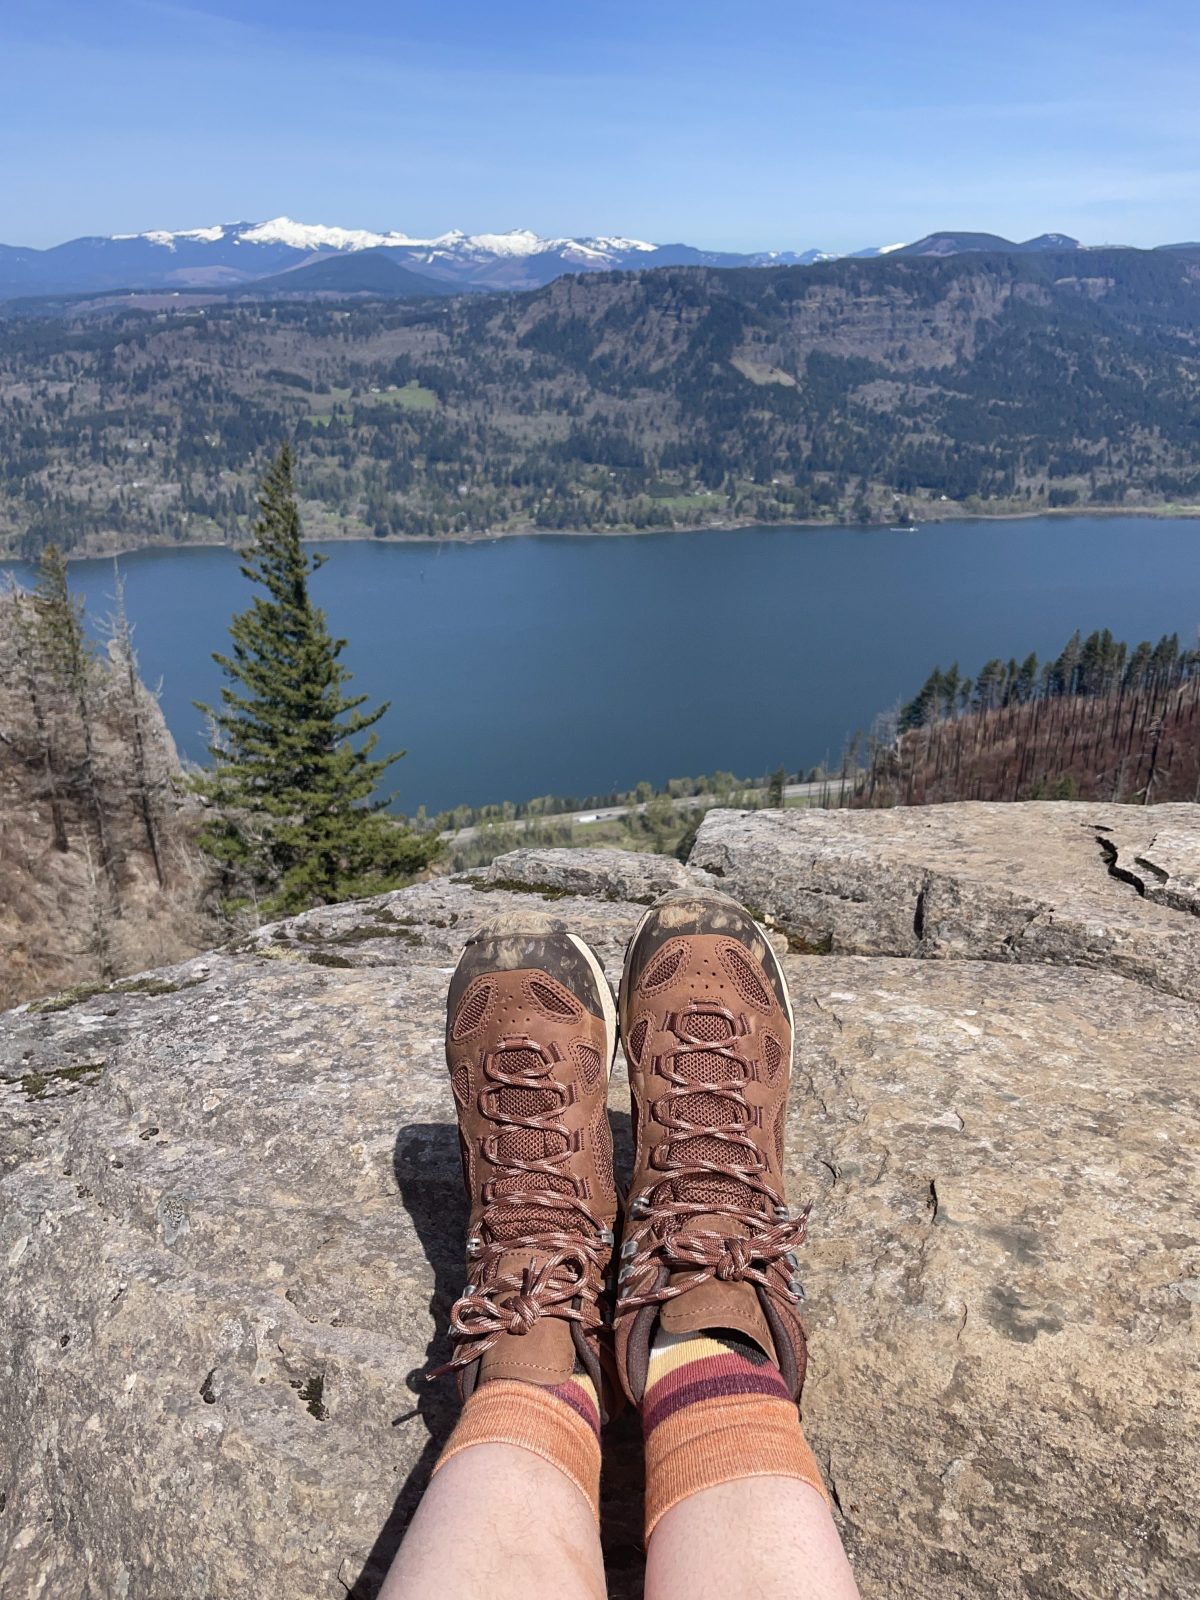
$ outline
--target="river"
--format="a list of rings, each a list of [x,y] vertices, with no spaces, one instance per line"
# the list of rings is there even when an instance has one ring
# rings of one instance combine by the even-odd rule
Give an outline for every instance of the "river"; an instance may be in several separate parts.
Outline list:
[[[1073,629],[1107,628],[1131,642],[1177,630],[1190,642],[1200,624],[1200,520],[1082,517],[936,524],[911,534],[875,529],[770,527],[630,537],[541,536],[472,543],[333,542],[311,587],[336,633],[350,639],[344,657],[358,690],[393,703],[379,727],[382,748],[410,752],[393,770],[401,809],[604,791],[726,768],[742,776],[836,760],[846,735],[918,688],[935,662],[973,674],[987,657],[1055,654]],[[215,697],[222,678],[210,654],[227,646],[227,619],[251,594],[228,548],[141,551],[121,559],[143,677],[155,687],[182,754],[203,758],[204,721],[191,702]],[[111,610],[112,561],[85,561],[70,567],[93,620]]]

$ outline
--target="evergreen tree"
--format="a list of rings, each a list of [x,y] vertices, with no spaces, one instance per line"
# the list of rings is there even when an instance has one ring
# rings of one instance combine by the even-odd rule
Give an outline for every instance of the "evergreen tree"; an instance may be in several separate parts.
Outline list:
[[[369,731],[389,707],[363,710],[367,696],[345,693],[351,675],[339,659],[347,641],[331,637],[323,612],[312,603],[307,582],[325,558],[303,552],[290,448],[285,444],[265,476],[250,543],[242,553],[242,575],[264,590],[230,623],[231,654],[213,654],[229,681],[222,689],[220,710],[200,705],[213,722],[212,772],[198,785],[216,811],[202,839],[206,851],[223,866],[234,903],[252,900],[267,914],[290,914],[315,904],[380,892],[414,875],[440,848],[436,834],[418,835],[382,812],[388,800],[374,797],[383,774],[404,752],[375,758],[376,734]]]

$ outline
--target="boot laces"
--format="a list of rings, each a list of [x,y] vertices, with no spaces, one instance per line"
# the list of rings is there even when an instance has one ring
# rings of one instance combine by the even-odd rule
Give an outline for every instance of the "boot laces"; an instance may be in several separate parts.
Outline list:
[[[754,1117],[744,1089],[752,1070],[737,1050],[737,1022],[732,1010],[708,1003],[694,1003],[666,1017],[665,1026],[677,1043],[658,1058],[658,1071],[671,1085],[655,1102],[655,1118],[668,1132],[652,1160],[662,1178],[631,1210],[619,1280],[618,1314],[678,1297],[708,1280],[758,1284],[775,1300],[793,1304],[801,1292],[794,1274],[786,1291],[767,1269],[794,1254],[807,1238],[808,1206],[794,1218],[773,1184],[765,1157],[747,1131]],[[682,1072],[682,1058],[699,1053],[726,1064],[721,1079],[697,1079]],[[702,1095],[710,1108],[718,1101],[725,1120],[716,1115],[700,1120],[686,1113],[685,1100]],[[710,1027],[698,1028],[698,1018],[721,1018],[728,1027],[728,1037],[713,1041]],[[729,1231],[688,1226],[691,1218],[728,1218]],[[700,1158],[686,1151],[688,1141],[703,1138],[706,1154]]]
[[[451,1360],[430,1374],[431,1379],[476,1361],[505,1334],[524,1335],[543,1317],[557,1317],[594,1331],[602,1320],[598,1299],[613,1236],[592,1214],[577,1180],[563,1170],[578,1148],[561,1115],[574,1099],[574,1090],[554,1076],[560,1053],[524,1036],[513,1036],[482,1056],[483,1084],[476,1099],[479,1110],[495,1130],[480,1141],[480,1151],[494,1171],[483,1190],[484,1208],[470,1251],[474,1276],[451,1310],[450,1333],[458,1345]],[[528,1256],[528,1262],[517,1270],[499,1271],[505,1257]]]

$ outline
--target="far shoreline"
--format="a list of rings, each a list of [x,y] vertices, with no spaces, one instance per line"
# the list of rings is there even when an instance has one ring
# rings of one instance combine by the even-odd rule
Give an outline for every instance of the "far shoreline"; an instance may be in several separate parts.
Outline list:
[[[474,545],[521,538],[603,539],[735,531],[744,529],[813,531],[886,532],[896,525],[887,523],[849,523],[829,519],[764,521],[753,518],[721,519],[686,524],[577,529],[544,528],[535,525],[436,535],[329,533],[303,537],[306,545],[328,545],[358,543],[381,545],[416,545],[431,548],[446,544]],[[1200,520],[1200,506],[1167,506],[1146,507],[1074,506],[999,512],[971,512],[943,509],[915,521],[916,529],[945,522],[1000,523],[1041,519],[1144,518],[1165,521]],[[66,554],[68,562],[112,560],[147,552],[216,549],[237,552],[242,546],[229,540],[203,538],[185,541],[155,540],[124,545],[115,549],[76,547]],[[0,553],[0,568],[35,564],[34,560],[14,553]]]

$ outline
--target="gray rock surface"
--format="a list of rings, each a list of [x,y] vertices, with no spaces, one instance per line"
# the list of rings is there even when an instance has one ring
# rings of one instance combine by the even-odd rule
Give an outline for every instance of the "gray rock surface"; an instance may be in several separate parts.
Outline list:
[[[515,850],[498,858],[482,874],[484,882],[513,889],[525,888],[546,892],[557,898],[566,893],[578,893],[589,897],[648,904],[673,890],[687,886],[694,876],[682,863],[671,857],[602,849],[584,848],[570,851],[531,848]]]
[[[702,825],[689,863],[720,878],[722,886],[789,932],[796,946],[846,953],[959,958],[1076,965],[1110,971],[1176,995],[1200,1000],[1200,807],[1183,803],[1142,808],[1087,803],[960,804],[872,811],[709,812]]]
[[[253,941],[106,992],[0,1017],[0,1260],[7,1265],[0,1346],[0,1591],[16,1600],[228,1600],[261,1592],[369,1600],[455,1417],[452,1388],[422,1380],[462,1278],[462,1195],[441,1043],[443,993],[462,938],[503,897],[542,908],[544,894],[595,945],[614,980],[643,897],[681,880],[677,863],[605,852],[519,851],[472,880],[441,881],[262,929]],[[1199,1226],[1200,1064],[1196,1000],[1067,953],[987,962],[1013,886],[1008,849],[1019,827],[1027,859],[1039,837],[1028,808],[972,808],[925,863],[960,891],[946,960],[887,954],[787,955],[799,1035],[788,1141],[793,1198],[814,1201],[806,1263],[813,1340],[805,1426],[829,1476],[865,1600],[1123,1599],[1200,1592]],[[841,833],[819,816],[805,848],[789,814],[710,818],[696,856],[785,921],[787,882],[827,849],[854,863],[853,938],[899,941],[902,873],[922,870],[915,845]],[[1037,899],[1047,926],[1096,924],[1096,941],[1146,938],[1143,962],[1189,914],[1108,875],[1093,838],[1099,885],[1071,877],[1069,815],[1109,809],[1036,807],[1046,824]],[[626,1415],[606,1445],[605,1545],[615,1600],[640,1594],[640,1465],[636,1423]],[[1196,861],[1200,808],[1172,807],[1171,862]],[[619,1154],[628,1151],[628,1096],[620,1063],[611,1094]],[[1160,860],[1141,832],[1152,813],[1134,813],[1116,848]],[[873,934],[867,876],[873,858],[878,886]],[[1153,881],[1175,893],[1188,868]]]

